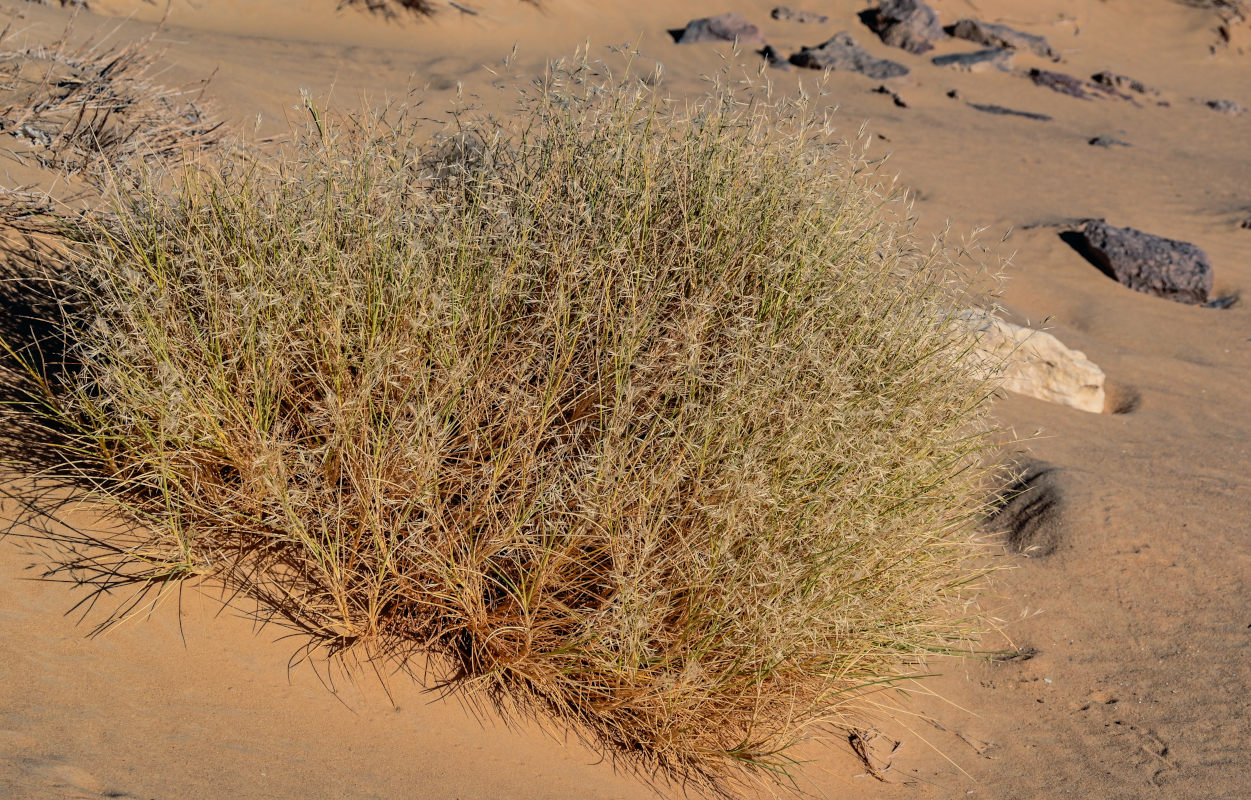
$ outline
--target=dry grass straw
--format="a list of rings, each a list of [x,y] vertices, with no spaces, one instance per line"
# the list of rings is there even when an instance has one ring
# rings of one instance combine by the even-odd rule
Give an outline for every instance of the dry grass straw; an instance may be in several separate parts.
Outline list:
[[[72,369],[42,384],[50,420],[70,431],[69,461],[98,480],[98,490],[153,532],[128,554],[150,580],[212,573],[241,583],[326,641],[382,649],[404,642],[451,658],[463,687],[536,702],[610,747],[672,774],[721,786],[747,775],[786,776],[789,747],[850,713],[858,696],[916,675],[927,656],[960,650],[976,628],[965,611],[973,526],[982,507],[988,387],[969,364],[965,329],[942,323],[964,285],[941,247],[917,249],[904,222],[906,206],[804,100],[773,100],[765,88],[720,85],[700,103],[677,103],[644,82],[576,61],[558,65],[522,94],[518,112],[499,120],[465,113],[431,140],[405,108],[356,117],[328,117],[313,108],[282,159],[222,159],[185,172],[173,192],[142,184],[122,200],[116,221],[91,231],[89,254],[67,279],[77,294],[64,304]]]
[[[119,48],[92,41],[70,46],[73,29],[72,21],[58,40],[48,46],[0,50],[0,133],[8,133],[26,147],[6,149],[6,154],[24,163],[30,161],[45,169],[101,181],[150,160],[173,158],[217,144],[219,127],[198,101],[203,85],[193,90],[164,88],[149,78],[157,54],[151,47],[152,36]],[[2,43],[10,32],[6,27],[0,37]]]

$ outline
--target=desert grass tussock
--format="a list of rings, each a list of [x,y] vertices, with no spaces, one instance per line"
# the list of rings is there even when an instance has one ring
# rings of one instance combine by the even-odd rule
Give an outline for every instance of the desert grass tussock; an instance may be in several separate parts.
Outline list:
[[[965,613],[974,520],[982,506],[988,386],[969,364],[961,327],[943,324],[962,285],[941,248],[917,248],[907,229],[905,205],[804,100],[773,100],[763,88],[719,85],[702,102],[675,102],[647,83],[574,62],[558,65],[522,93],[518,112],[495,119],[467,112],[433,135],[405,109],[338,118],[313,110],[281,158],[222,157],[122,193],[116,218],[92,229],[64,306],[70,369],[43,384],[50,420],[70,432],[66,459],[151,533],[131,554],[151,579],[210,574],[234,577],[322,639],[363,648],[406,642],[449,658],[466,688],[528,699],[648,764],[714,783],[747,774],[784,775],[789,746],[848,714],[862,693],[916,674],[926,657],[961,649],[974,631]]]

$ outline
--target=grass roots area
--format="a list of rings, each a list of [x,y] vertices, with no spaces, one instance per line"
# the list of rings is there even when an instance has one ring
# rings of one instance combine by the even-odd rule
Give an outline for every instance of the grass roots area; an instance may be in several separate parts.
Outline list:
[[[927,656],[959,650],[972,634],[966,610],[975,521],[984,497],[987,386],[967,358],[969,337],[949,321],[961,284],[941,249],[914,246],[905,206],[805,102],[773,100],[761,87],[719,86],[703,101],[679,104],[645,82],[574,63],[558,65],[522,93],[519,110],[500,119],[466,113],[434,135],[400,106],[374,115],[332,118],[313,109],[282,157],[226,156],[125,192],[116,217],[91,231],[86,255],[66,279],[76,292],[64,305],[71,367],[43,384],[50,417],[70,431],[69,460],[152,534],[129,551],[137,571],[153,580],[208,574],[231,577],[323,639],[353,646],[407,644],[451,658],[464,686],[535,702],[606,746],[673,774],[705,780],[786,773],[788,747],[846,716],[864,693],[916,674]]]

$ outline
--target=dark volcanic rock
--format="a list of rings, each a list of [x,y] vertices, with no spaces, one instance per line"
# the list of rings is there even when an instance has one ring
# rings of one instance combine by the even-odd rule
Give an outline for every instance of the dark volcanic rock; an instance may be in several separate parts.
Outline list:
[[[742,44],[765,45],[765,39],[758,28],[736,13],[728,13],[717,16],[691,20],[684,29],[669,30],[676,43],[681,44],[712,42],[737,41]]]
[[[1123,92],[1130,92],[1154,97],[1159,95],[1159,91],[1146,85],[1139,81],[1128,76],[1122,75],[1108,71],[1103,71],[1092,75],[1091,80],[1096,84],[1115,90]]]
[[[1207,302],[1213,286],[1212,266],[1205,252],[1193,244],[1152,235],[1130,228],[1119,228],[1097,220],[1090,220],[1080,230],[1065,234],[1065,239],[1096,266],[1122,284],[1134,290],[1182,303],[1200,305]]]
[[[1012,116],[1016,116],[1039,121],[1050,121],[1054,118],[1048,115],[1039,113],[1017,110],[994,104],[987,104],[969,103],[971,107],[982,112],[998,115]]]
[[[1040,56],[1058,61],[1059,57],[1044,37],[1015,30],[1006,26],[987,23],[971,19],[962,19],[953,25],[946,27],[945,32],[954,37],[982,44],[996,47],[1028,50]]]
[[[907,102],[895,91],[884,85],[881,85],[869,91],[873,93],[881,94],[890,96],[897,107],[904,108],[908,107]]]
[[[1045,556],[1054,553],[1063,541],[1063,516],[1065,496],[1061,470],[1044,462],[1031,460],[1021,465],[1019,477],[999,498],[986,522],[987,526],[1004,533],[1008,546],[1015,552],[1030,556]]]
[[[962,71],[979,71],[994,68],[1006,71],[1010,68],[1014,54],[1012,50],[1004,48],[991,48],[969,53],[960,53],[934,57],[932,61],[936,66],[953,68]]]
[[[781,70],[791,70],[791,65],[788,60],[784,57],[771,45],[767,45],[758,52],[771,67]]]
[[[790,62],[797,66],[815,69],[854,71],[879,80],[900,77],[909,73],[908,68],[899,63],[873,56],[858,45],[847,32],[841,32],[817,47],[803,47],[801,51],[790,56]]]
[[[802,24],[826,24],[829,20],[829,16],[809,11],[794,9],[784,6],[780,6],[773,9],[771,13],[772,18],[776,20],[794,22]]]
[[[884,43],[904,49],[914,54],[921,54],[933,48],[933,42],[944,40],[946,36],[933,9],[920,0],[883,0],[878,7],[865,10],[860,16],[863,22],[881,38]]]
[[[1095,86],[1071,75],[1036,68],[1030,70],[1029,77],[1035,84],[1080,99],[1089,99]]]
[[[1205,102],[1204,105],[1217,112],[1229,115],[1237,115],[1247,112],[1246,108],[1239,104],[1229,100],[1222,99],[1220,100],[1210,100]]]
[[[1087,143],[1093,146],[1097,146],[1106,148],[1110,148],[1115,146],[1130,147],[1129,143],[1113,137],[1103,136],[1097,136],[1090,139]]]

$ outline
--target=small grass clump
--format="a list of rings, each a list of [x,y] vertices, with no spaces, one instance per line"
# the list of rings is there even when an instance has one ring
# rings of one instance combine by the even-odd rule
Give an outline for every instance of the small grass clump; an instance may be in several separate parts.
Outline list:
[[[197,100],[202,88],[173,90],[155,84],[150,77],[156,54],[151,47],[152,37],[115,49],[90,41],[73,47],[66,43],[72,33],[72,23],[51,46],[10,49],[3,46],[10,28],[0,31],[0,131],[16,140],[5,147],[5,156],[25,165],[32,164],[69,175],[82,175],[92,183],[107,182],[111,176],[145,162],[177,159],[188,152],[211,150],[220,143],[220,126]]]
[[[68,429],[73,460],[152,534],[126,554],[150,580],[211,573],[234,580],[325,641],[385,649],[406,644],[447,657],[465,686],[531,701],[653,765],[706,781],[787,769],[786,748],[848,712],[862,693],[910,677],[928,655],[957,650],[971,635],[963,608],[974,522],[983,500],[986,387],[950,309],[961,286],[942,251],[913,246],[902,203],[805,102],[723,85],[699,103],[678,103],[636,78],[614,79],[584,63],[558,65],[522,94],[518,113],[494,120],[464,116],[432,137],[404,111],[332,119],[315,111],[281,158],[221,159],[126,194],[116,220],[97,229],[67,282],[78,290],[65,304],[71,368],[44,383],[51,414]]]

